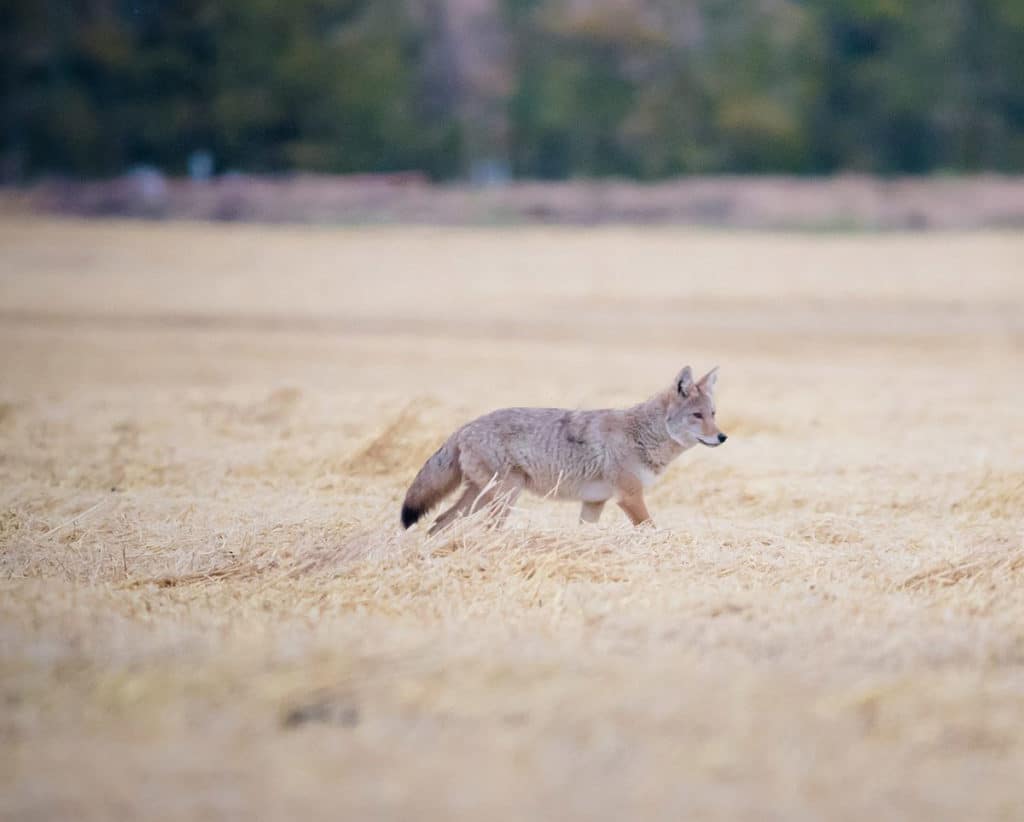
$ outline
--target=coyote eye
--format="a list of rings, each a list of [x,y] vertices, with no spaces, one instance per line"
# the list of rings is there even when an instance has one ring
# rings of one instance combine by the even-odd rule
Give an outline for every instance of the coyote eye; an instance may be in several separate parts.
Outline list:
[[[700,412],[694,412],[693,416],[698,419],[703,419],[703,414]]]

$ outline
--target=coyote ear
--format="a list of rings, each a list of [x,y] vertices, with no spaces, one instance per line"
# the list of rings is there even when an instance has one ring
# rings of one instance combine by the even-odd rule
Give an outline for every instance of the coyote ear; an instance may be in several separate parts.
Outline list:
[[[675,385],[677,393],[684,398],[688,397],[694,388],[691,366],[685,366],[679,373],[676,378]]]
[[[714,393],[715,386],[717,381],[718,371],[718,365],[709,371],[705,376],[701,378],[697,385],[698,389],[703,393],[710,395]]]

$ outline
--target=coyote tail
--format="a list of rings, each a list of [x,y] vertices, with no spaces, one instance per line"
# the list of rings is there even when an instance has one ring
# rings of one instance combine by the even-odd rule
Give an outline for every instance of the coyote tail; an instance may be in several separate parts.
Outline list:
[[[413,481],[406,495],[401,512],[401,521],[404,528],[408,528],[416,522],[431,508],[458,487],[462,478],[462,473],[459,463],[459,449],[453,436],[427,460]]]

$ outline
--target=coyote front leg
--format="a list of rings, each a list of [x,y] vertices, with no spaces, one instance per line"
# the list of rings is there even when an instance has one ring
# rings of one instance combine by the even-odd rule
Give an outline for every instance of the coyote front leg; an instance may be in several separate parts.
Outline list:
[[[643,497],[643,485],[639,479],[631,473],[623,473],[619,478],[617,485],[617,504],[626,514],[634,526],[647,523],[653,525]]]
[[[623,510],[635,526],[643,524],[653,525],[653,522],[647,509],[643,498],[641,494],[634,494],[621,498],[618,502],[619,507]]]
[[[580,518],[580,523],[598,523],[605,504],[604,500],[599,502],[583,502],[581,507]]]

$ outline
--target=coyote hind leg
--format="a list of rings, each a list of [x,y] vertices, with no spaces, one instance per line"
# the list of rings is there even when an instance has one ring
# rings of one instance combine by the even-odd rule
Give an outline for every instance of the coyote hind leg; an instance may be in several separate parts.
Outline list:
[[[480,493],[479,487],[473,483],[468,483],[462,494],[454,504],[438,516],[428,531],[428,535],[433,535],[445,527],[457,517],[468,512]]]
[[[516,502],[524,484],[517,476],[513,475],[503,480],[493,483],[491,487],[483,491],[475,482],[469,482],[462,494],[453,506],[439,515],[428,531],[428,535],[432,535],[443,529],[459,516],[471,514],[482,509],[487,509],[495,527],[500,527],[506,519],[511,508]]]
[[[511,509],[515,504],[525,484],[524,478],[515,473],[510,473],[507,477],[494,483],[493,487],[484,492],[474,509],[486,506],[490,509],[493,527],[498,528],[502,526],[506,520]]]

